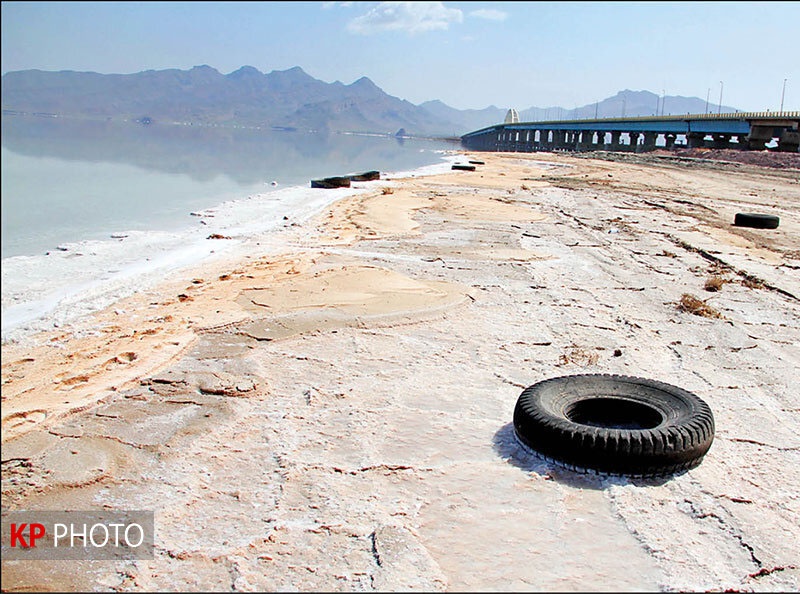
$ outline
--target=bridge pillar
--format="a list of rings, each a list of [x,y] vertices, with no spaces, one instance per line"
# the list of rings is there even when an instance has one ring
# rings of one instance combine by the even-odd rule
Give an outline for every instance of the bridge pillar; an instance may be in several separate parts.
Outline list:
[[[721,149],[728,148],[730,143],[731,135],[727,134],[713,134],[713,148]]]
[[[551,131],[548,129],[542,131],[543,136],[542,137],[542,145],[543,149],[548,151],[552,149]]]
[[[765,150],[765,145],[772,140],[773,128],[766,126],[751,126],[750,132],[747,138],[749,148],[752,150]]]
[[[629,137],[630,143],[628,149],[630,151],[635,152],[638,150],[638,146],[639,132],[629,132]]]
[[[677,135],[673,134],[665,134],[665,148],[668,149],[672,149],[674,146]]]
[[[658,134],[653,132],[644,132],[644,143],[642,147],[642,151],[650,151],[655,150],[656,146],[656,141],[658,137]]]
[[[704,146],[704,140],[705,134],[696,132],[690,132],[686,134],[687,140],[687,144],[688,148],[698,148]]]
[[[596,150],[601,150],[605,148],[605,143],[606,131],[598,131],[595,146]]]
[[[612,131],[611,134],[611,147],[610,145],[611,150],[620,150],[621,146],[621,132],[617,131]]]
[[[798,152],[800,149],[800,130],[796,129],[785,129],[782,133],[780,139],[779,138],[778,150],[782,152]]]
[[[580,133],[580,137],[579,150],[584,151],[589,151],[593,149],[593,144],[594,132],[585,130]]]

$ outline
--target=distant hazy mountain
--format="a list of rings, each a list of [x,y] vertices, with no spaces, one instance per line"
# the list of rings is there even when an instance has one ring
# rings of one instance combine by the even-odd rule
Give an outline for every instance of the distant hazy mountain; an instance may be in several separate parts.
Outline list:
[[[706,101],[695,97],[669,96],[663,97],[648,91],[640,91],[624,90],[611,97],[598,102],[571,109],[553,107],[544,109],[540,108],[530,108],[520,111],[520,121],[534,121],[548,119],[562,119],[605,118],[662,115],[696,114],[715,113],[719,110],[718,104],[710,103],[706,106]],[[721,112],[735,112],[736,108],[722,105]]]
[[[706,104],[705,100],[694,97],[670,96],[662,97],[648,91],[640,91],[624,90],[611,97],[598,102],[571,109],[555,106],[543,108],[539,107],[518,108],[520,122],[568,119],[632,117],[636,116],[692,114],[715,113],[720,110],[718,104]],[[456,123],[467,132],[503,122],[508,109],[491,106],[482,110],[456,110],[439,101],[429,101],[420,105],[440,117]],[[735,112],[736,108],[722,105],[721,112]]]
[[[434,100],[420,104],[421,107],[427,110],[441,120],[453,123],[455,135],[460,135],[470,131],[503,122],[507,109],[499,108],[493,105],[481,110],[470,109],[466,110],[460,110],[453,108],[438,100]]]
[[[105,119],[126,119],[144,121],[279,127],[324,131],[349,131],[393,134],[402,127],[410,135],[456,136],[503,121],[508,108],[491,106],[480,110],[458,110],[436,100],[417,105],[387,94],[365,76],[347,86],[340,82],[326,83],[310,76],[299,67],[265,74],[248,65],[226,75],[205,64],[185,71],[176,69],[146,71],[133,74],[100,74],[91,72],[26,70],[6,73],[2,78],[2,109],[6,112],[42,113]],[[651,92],[625,90],[610,98],[574,109],[555,107],[518,109],[521,121],[598,117],[612,117],[663,114],[703,113],[720,109],[698,98],[668,96],[664,99]],[[723,106],[722,111],[735,111],[731,107]]]
[[[49,72],[34,70],[9,72],[2,77],[2,110],[105,118],[149,119],[154,122],[183,122],[295,127],[306,129],[395,133],[401,126],[413,134],[449,134],[455,129],[452,123],[442,121],[427,110],[385,93],[365,77],[347,86],[340,82],[328,83],[315,79],[298,67],[264,74],[248,65],[225,76],[209,66],[198,66],[186,71],[173,69],[121,75],[71,71]]]

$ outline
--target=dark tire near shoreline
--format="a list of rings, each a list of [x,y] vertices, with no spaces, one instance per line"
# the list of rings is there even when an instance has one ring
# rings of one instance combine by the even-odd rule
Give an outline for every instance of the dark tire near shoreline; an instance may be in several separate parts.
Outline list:
[[[344,176],[340,177],[330,177],[317,180],[311,180],[311,187],[314,188],[331,189],[351,186],[351,178]]]
[[[736,213],[734,221],[734,226],[757,228],[764,229],[776,229],[779,225],[779,217],[772,215],[752,213]]]
[[[680,388],[658,381],[628,376],[588,374],[557,377],[534,384],[523,391],[516,404],[513,421],[515,432],[521,442],[548,458],[569,466],[617,475],[640,476],[663,476],[696,467],[711,446],[714,434],[713,414],[707,404],[694,394]]]
[[[476,167],[473,165],[468,165],[455,164],[450,168],[453,170],[476,171]]]
[[[347,176],[350,180],[356,182],[371,181],[380,180],[380,172],[376,170],[369,171],[359,174],[352,174]]]

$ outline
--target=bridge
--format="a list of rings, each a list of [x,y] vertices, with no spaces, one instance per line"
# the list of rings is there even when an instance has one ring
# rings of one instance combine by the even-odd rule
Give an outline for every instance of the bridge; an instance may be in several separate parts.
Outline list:
[[[783,112],[742,112],[718,114],[704,114],[523,122],[508,122],[487,127],[461,136],[462,146],[475,150],[510,152],[610,150],[619,151],[646,152],[660,147],[669,148],[680,146],[691,148],[700,147],[763,150],[776,142],[776,151],[797,152],[800,144],[800,111]]]

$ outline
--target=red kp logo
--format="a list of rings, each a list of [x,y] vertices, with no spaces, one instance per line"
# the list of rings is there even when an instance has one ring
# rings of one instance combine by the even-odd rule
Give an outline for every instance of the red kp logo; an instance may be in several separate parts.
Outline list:
[[[38,523],[30,523],[14,524],[12,523],[10,527],[11,541],[11,547],[36,548],[36,540],[44,537],[46,532],[44,524]],[[28,528],[27,543],[25,539],[25,529]]]

